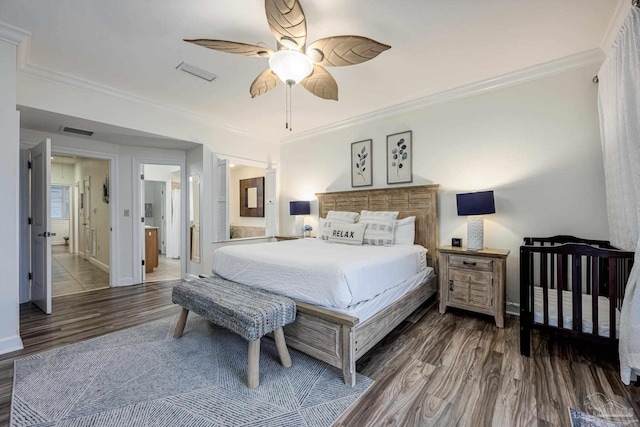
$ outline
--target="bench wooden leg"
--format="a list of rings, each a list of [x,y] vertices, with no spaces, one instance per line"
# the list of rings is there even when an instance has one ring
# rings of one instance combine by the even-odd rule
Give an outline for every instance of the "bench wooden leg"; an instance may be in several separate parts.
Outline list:
[[[282,327],[280,327],[274,330],[274,336],[276,345],[282,365],[287,368],[291,366],[292,364],[289,352],[288,352]]]
[[[182,309],[178,322],[177,322],[173,337],[178,338],[182,337],[186,323],[188,314],[190,312],[186,308],[182,308]]]
[[[247,382],[248,388],[252,389],[258,387],[259,383],[259,367],[260,345],[260,338],[256,339],[258,340],[250,341],[248,345],[248,380]]]

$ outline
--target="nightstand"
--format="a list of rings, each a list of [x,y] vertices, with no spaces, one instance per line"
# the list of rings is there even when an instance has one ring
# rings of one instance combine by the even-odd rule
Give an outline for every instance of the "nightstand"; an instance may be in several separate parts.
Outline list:
[[[484,248],[477,251],[470,251],[465,248],[445,246],[438,249],[439,255],[440,313],[444,314],[449,306],[494,316],[496,325],[500,328],[504,328],[506,260],[510,250]]]

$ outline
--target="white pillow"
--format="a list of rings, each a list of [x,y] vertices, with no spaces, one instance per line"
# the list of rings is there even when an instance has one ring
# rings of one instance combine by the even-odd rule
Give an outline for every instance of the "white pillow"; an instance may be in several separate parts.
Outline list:
[[[318,225],[318,229],[316,235],[317,239],[328,241],[331,226],[333,223],[338,224],[352,224],[350,222],[335,218],[330,220],[328,219],[319,218]]]
[[[326,217],[327,220],[338,220],[349,223],[354,223],[357,221],[359,214],[354,212],[338,211],[329,211]]]
[[[398,211],[374,211],[362,210],[360,213],[360,219],[385,219],[396,220],[399,213]]]
[[[398,244],[413,245],[415,238],[415,216],[411,216],[396,221],[394,233],[394,244]]]
[[[359,224],[367,224],[367,227],[365,231],[363,243],[368,245],[387,246],[393,245],[394,241],[395,220],[389,219],[364,219],[360,218]]]
[[[362,245],[363,240],[367,224],[351,224],[335,221],[331,224],[328,239],[329,243],[339,243],[353,245]]]

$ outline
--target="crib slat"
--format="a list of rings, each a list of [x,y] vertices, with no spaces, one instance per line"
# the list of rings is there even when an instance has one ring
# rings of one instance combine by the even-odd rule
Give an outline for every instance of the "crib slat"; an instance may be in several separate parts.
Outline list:
[[[598,307],[599,285],[600,282],[599,277],[599,272],[598,267],[600,258],[596,258],[592,263],[592,272],[591,277],[592,281],[591,285],[592,293],[592,330],[594,335],[598,335]]]
[[[577,255],[573,255],[572,288],[573,319],[573,330],[575,331],[582,332],[582,291],[581,287],[582,267],[582,263],[581,256]]]
[[[563,328],[563,292],[566,287],[565,282],[566,274],[564,273],[566,268],[566,260],[564,255],[557,255],[557,302],[558,324],[558,328]]]
[[[542,288],[543,296],[543,325],[548,325],[549,324],[548,320],[549,316],[548,307],[548,271],[547,273],[548,257],[549,255],[545,253],[540,253],[540,283]]]
[[[609,284],[608,282],[609,290],[609,315],[610,319],[609,323],[610,331],[610,338],[615,340],[616,336],[616,290],[617,286],[616,279],[617,271],[615,258],[609,258]]]

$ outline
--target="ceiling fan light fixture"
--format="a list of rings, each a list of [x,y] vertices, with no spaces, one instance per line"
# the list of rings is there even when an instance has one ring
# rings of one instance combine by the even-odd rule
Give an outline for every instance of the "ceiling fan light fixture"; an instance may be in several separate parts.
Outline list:
[[[282,50],[274,53],[269,60],[269,65],[272,71],[284,82],[290,85],[297,84],[312,73],[313,69],[313,64],[310,58],[303,53],[291,50]]]

